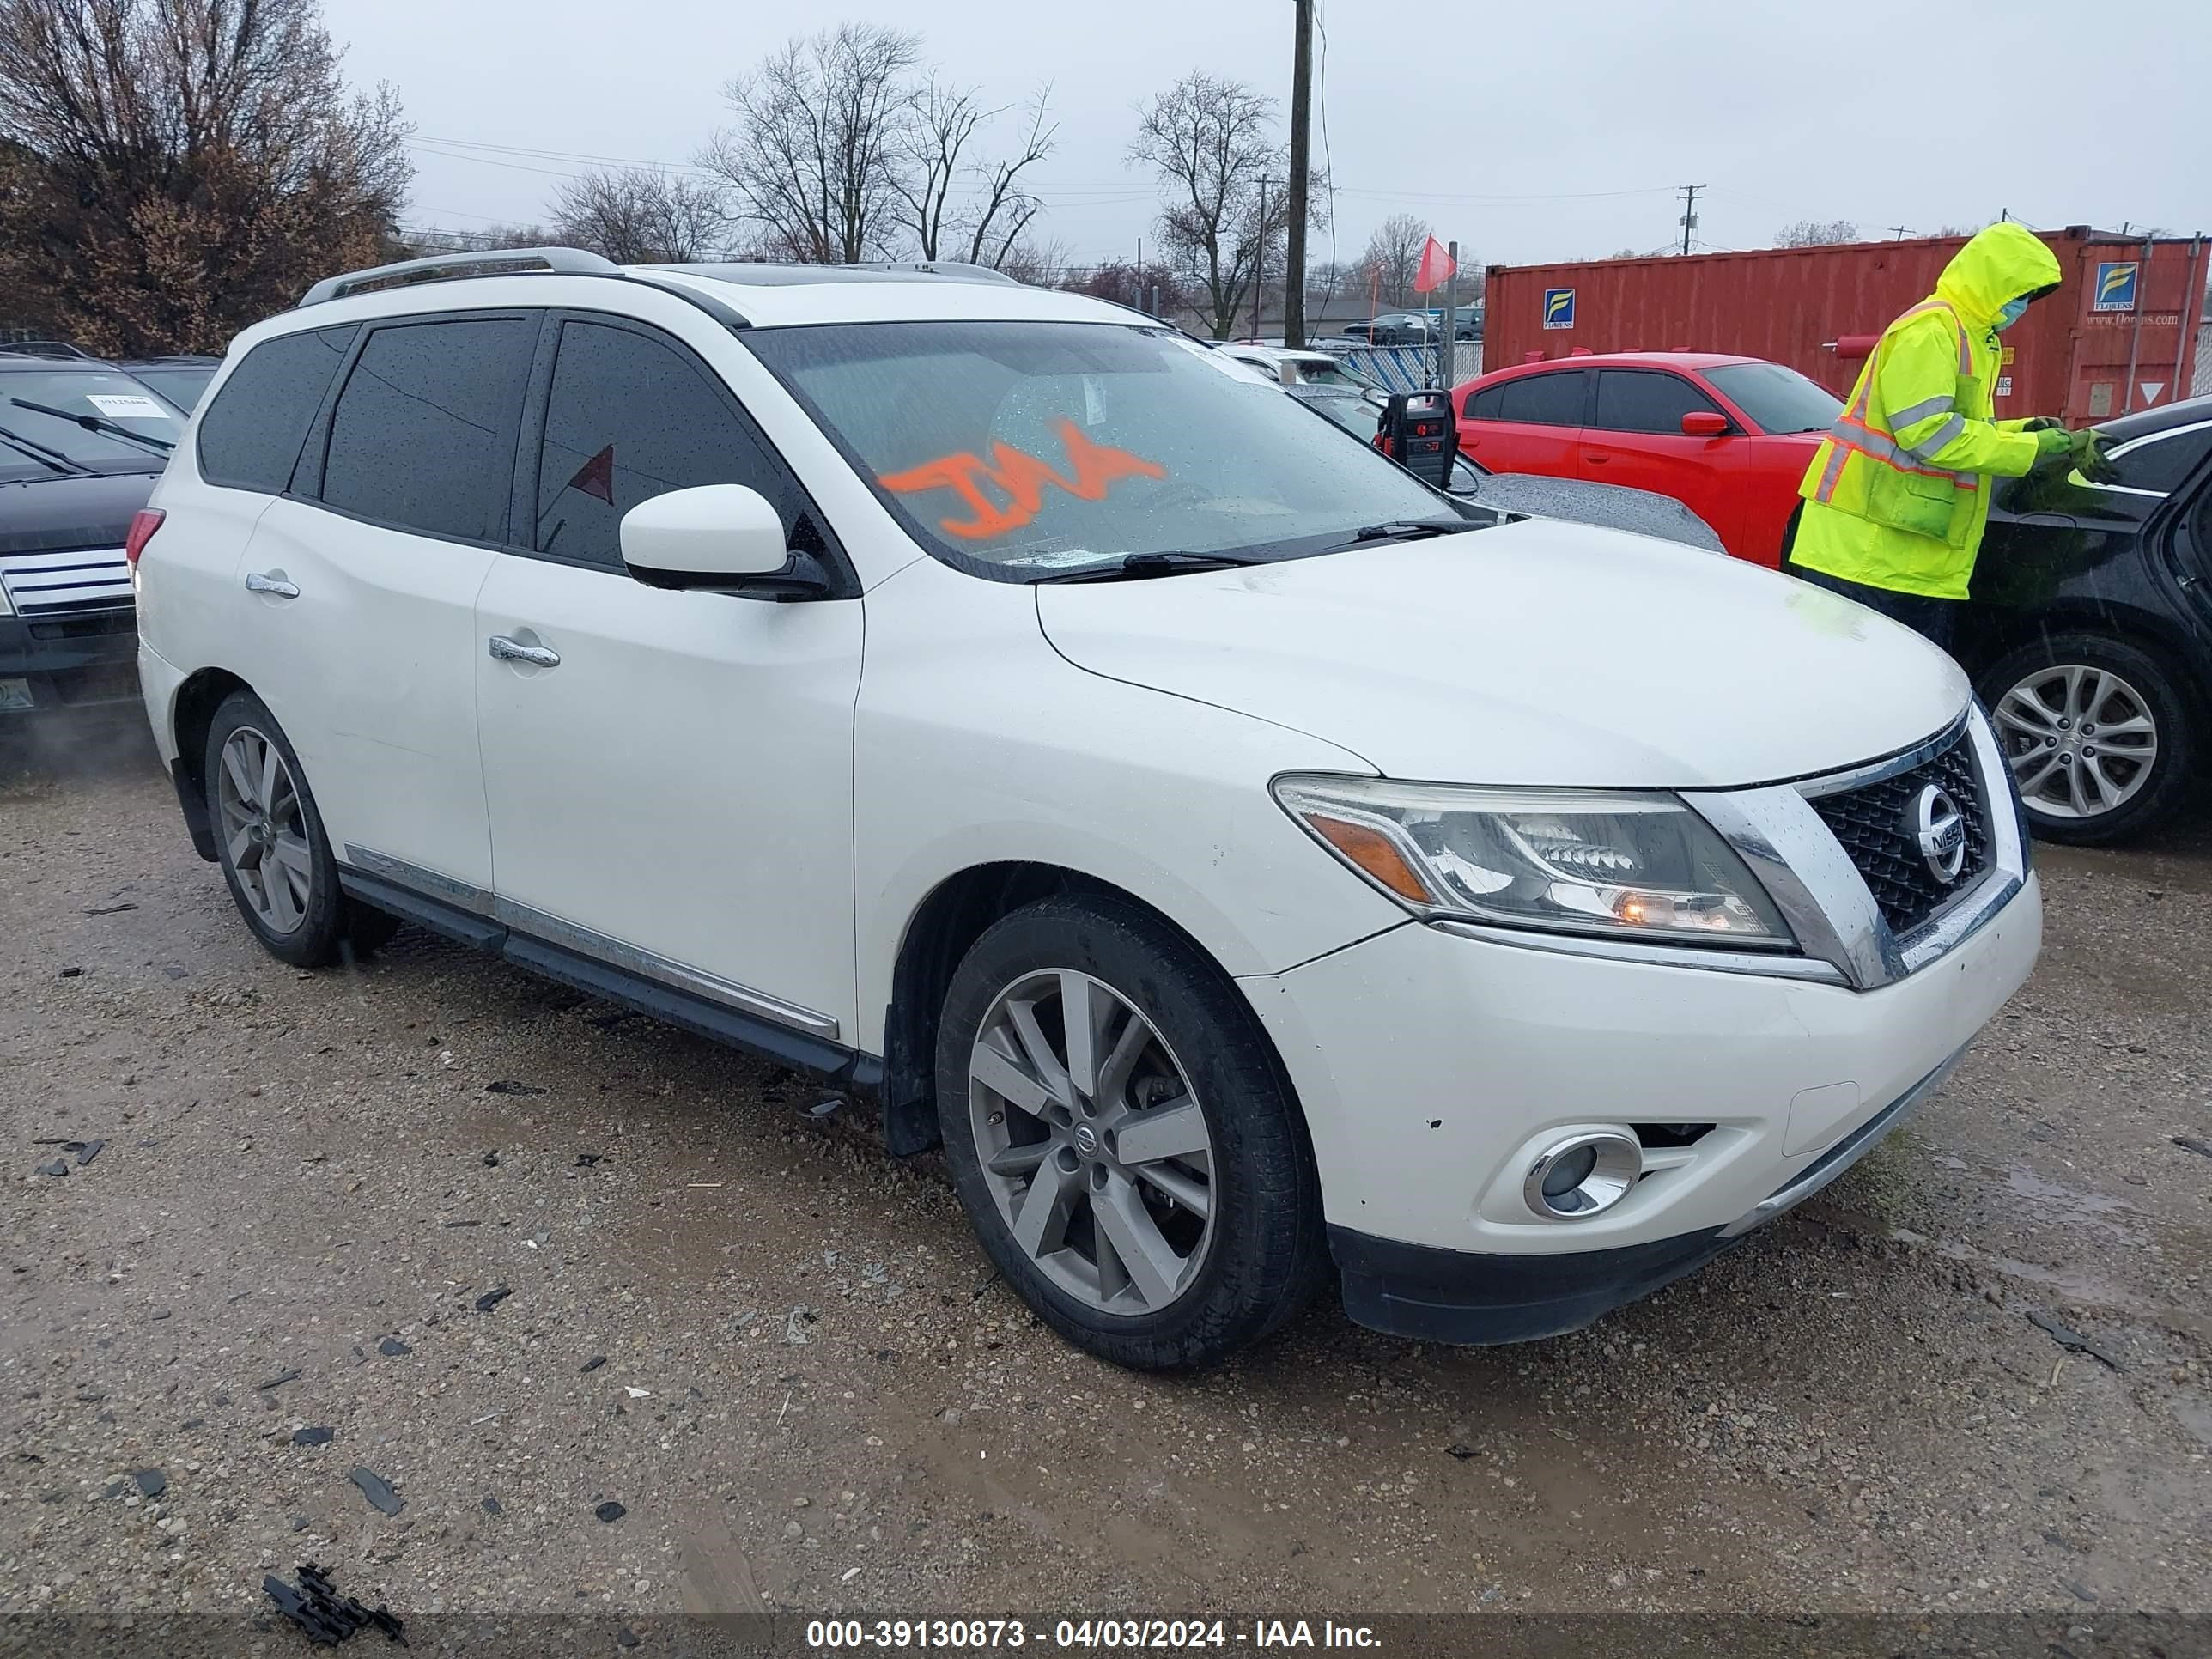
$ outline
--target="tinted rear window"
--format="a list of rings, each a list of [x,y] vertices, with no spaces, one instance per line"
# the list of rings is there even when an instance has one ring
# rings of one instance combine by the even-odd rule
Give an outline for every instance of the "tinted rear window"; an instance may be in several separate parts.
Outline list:
[[[2141,441],[2122,455],[2112,458],[2112,465],[2119,475],[2114,482],[2124,487],[2168,494],[2179,488],[2212,445],[2212,428],[2198,428]]]
[[[282,336],[253,347],[228,379],[202,418],[197,439],[200,471],[208,482],[272,493],[286,489],[309,426],[357,329],[354,325]]]
[[[1710,398],[1685,379],[1666,372],[1641,370],[1602,370],[1599,375],[1595,427],[1609,430],[1681,435],[1681,417],[1692,412],[1720,412]]]
[[[379,327],[364,345],[335,407],[321,494],[325,505],[393,526],[432,535],[482,541],[498,540],[505,532],[520,404],[538,330],[536,318],[481,317]]]
[[[1577,427],[1583,423],[1584,375],[1580,370],[1516,378],[1496,389],[1501,393],[1493,418],[1505,422]]]

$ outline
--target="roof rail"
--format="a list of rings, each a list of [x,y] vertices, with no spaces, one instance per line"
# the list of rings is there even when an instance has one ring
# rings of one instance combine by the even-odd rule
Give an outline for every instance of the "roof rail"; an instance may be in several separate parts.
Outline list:
[[[887,271],[903,271],[937,275],[957,280],[1021,285],[1018,279],[1000,270],[971,263],[944,260],[915,260],[912,261],[857,261],[858,268]]]
[[[10,343],[0,343],[0,354],[19,355],[52,359],[75,359],[90,361],[100,361],[72,343],[58,340],[33,339]]]
[[[310,288],[299,303],[304,307],[362,293],[420,283],[480,276],[536,272],[603,276],[621,276],[620,267],[595,253],[568,247],[538,247],[534,248],[489,250],[439,254],[325,278]]]

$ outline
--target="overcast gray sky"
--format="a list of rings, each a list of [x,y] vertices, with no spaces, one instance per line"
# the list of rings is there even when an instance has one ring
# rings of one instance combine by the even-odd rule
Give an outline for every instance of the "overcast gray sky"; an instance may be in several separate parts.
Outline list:
[[[1869,237],[2014,215],[2040,227],[2078,222],[2212,231],[2212,8],[2203,0],[1569,0],[1366,9],[1322,0],[1325,126],[1336,185],[1336,242],[1347,260],[1386,214],[1408,210],[1492,260],[1528,262],[1655,247],[1678,235],[1676,185],[1701,183],[1701,246],[1759,246],[1796,218],[1852,219]],[[1038,5],[1012,0],[860,1],[826,9],[726,0],[327,0],[327,17],[356,82],[393,81],[417,130],[411,222],[454,229],[537,217],[558,179],[604,157],[684,164],[726,114],[719,88],[790,33],[848,17],[920,30],[929,59],[1000,103],[1018,104],[1049,79],[1061,145],[1034,177],[1050,209],[1041,228],[1084,264],[1131,254],[1154,212],[1153,183],[1123,163],[1137,101],[1194,67],[1236,76],[1280,98],[1289,90],[1290,0],[1128,0]]]

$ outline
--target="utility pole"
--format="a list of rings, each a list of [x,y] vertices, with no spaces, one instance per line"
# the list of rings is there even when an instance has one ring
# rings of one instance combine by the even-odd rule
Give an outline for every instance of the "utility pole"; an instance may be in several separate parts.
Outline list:
[[[1262,336],[1261,309],[1266,276],[1266,261],[1268,240],[1267,200],[1268,181],[1263,176],[1259,182],[1258,239],[1255,256],[1255,267],[1252,277],[1253,298],[1253,336],[1256,339]]]
[[[1691,252],[1692,238],[1698,222],[1695,210],[1695,199],[1698,192],[1706,187],[1702,185],[1686,185],[1680,187],[1685,199],[1685,211],[1680,221],[1682,230],[1681,253],[1686,256]]]
[[[1905,239],[1908,228],[1903,225],[1899,225],[1889,228],[1895,233],[1895,239],[1900,240]]]
[[[1293,0],[1295,30],[1290,133],[1286,283],[1283,336],[1286,346],[1297,349],[1305,345],[1305,290],[1311,87],[1311,32],[1313,0]]]

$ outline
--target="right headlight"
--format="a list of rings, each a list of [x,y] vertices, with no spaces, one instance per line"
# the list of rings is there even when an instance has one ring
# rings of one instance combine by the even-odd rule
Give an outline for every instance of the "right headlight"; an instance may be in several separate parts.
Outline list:
[[[1294,775],[1275,781],[1275,798],[1312,836],[1353,870],[1417,915],[1596,936],[1765,950],[1792,950],[1796,942],[1771,901],[1739,856],[1701,817],[1668,793],[1546,789],[1504,789]]]

